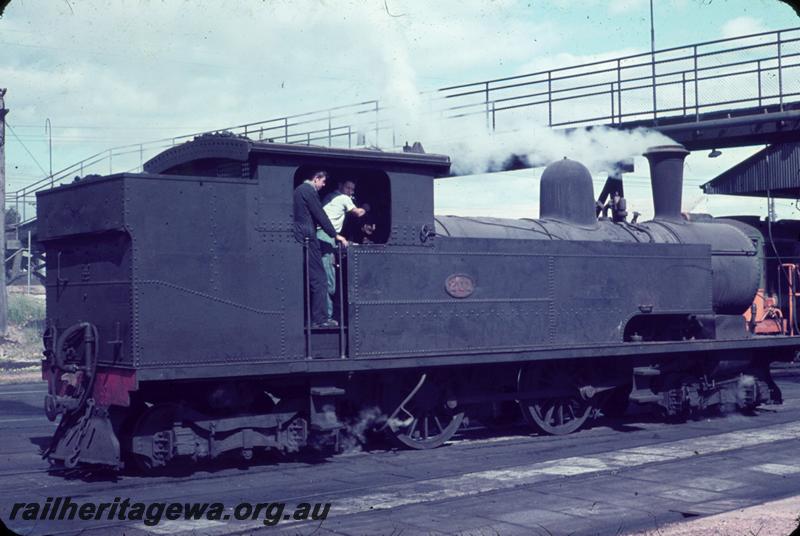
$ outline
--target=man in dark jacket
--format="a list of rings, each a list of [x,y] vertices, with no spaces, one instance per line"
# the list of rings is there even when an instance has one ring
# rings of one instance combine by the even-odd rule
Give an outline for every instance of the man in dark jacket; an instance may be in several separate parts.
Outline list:
[[[317,225],[329,236],[347,246],[347,240],[337,233],[322,207],[318,192],[325,186],[327,175],[326,171],[318,171],[296,188],[293,195],[294,227],[294,238],[302,244],[308,238],[308,272],[311,297],[311,317],[312,327],[335,327],[339,324],[333,319],[327,318],[326,305],[327,281],[321,258],[320,242],[316,237],[316,231]]]

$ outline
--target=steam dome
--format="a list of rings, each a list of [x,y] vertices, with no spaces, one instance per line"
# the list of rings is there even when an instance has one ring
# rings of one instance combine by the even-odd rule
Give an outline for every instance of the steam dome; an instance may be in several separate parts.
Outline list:
[[[540,219],[551,219],[587,225],[595,224],[597,220],[595,206],[592,177],[588,169],[581,163],[565,158],[547,166],[542,175],[540,185]]]

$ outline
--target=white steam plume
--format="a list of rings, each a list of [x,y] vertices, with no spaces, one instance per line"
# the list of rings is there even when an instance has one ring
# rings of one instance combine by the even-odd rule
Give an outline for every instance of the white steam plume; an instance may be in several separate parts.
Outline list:
[[[613,171],[617,163],[642,155],[649,147],[676,143],[668,137],[656,131],[641,128],[630,131],[601,126],[560,129],[549,128],[537,122],[533,109],[520,109],[518,113],[497,114],[497,125],[503,131],[491,132],[487,127],[487,120],[484,114],[455,118],[438,117],[434,109],[442,104],[432,102],[436,97],[436,93],[422,94],[417,87],[415,73],[405,48],[384,46],[382,51],[388,75],[381,101],[381,108],[386,107],[380,116],[395,129],[395,143],[421,141],[427,152],[436,152],[449,155],[453,161],[452,172],[457,175],[475,174],[502,170],[506,162],[513,157],[524,160],[532,166],[542,166],[565,157],[581,162],[594,173]],[[368,139],[376,145],[386,145],[387,138],[373,139],[368,133]],[[597,111],[585,106],[585,117],[596,115]]]
[[[633,130],[621,130],[604,126],[568,129],[554,129],[524,120],[506,121],[502,132],[489,132],[481,122],[481,118],[435,119],[420,114],[418,105],[413,112],[409,111],[395,114],[402,118],[418,117],[417,122],[413,124],[408,120],[395,127],[402,130],[402,140],[421,141],[427,152],[436,152],[449,155],[453,161],[452,172],[456,175],[476,174],[506,169],[510,158],[534,167],[544,166],[565,157],[581,162],[594,173],[611,172],[621,162],[640,156],[651,146],[674,144],[673,140],[657,131],[640,128]]]

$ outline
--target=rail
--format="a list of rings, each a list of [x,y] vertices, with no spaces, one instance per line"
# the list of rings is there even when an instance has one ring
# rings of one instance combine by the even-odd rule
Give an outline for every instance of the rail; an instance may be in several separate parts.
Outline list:
[[[555,128],[597,125],[614,125],[679,117],[701,123],[704,113],[768,106],[780,108],[800,97],[800,28],[790,28],[643,53],[501,78],[450,86],[422,93],[416,110],[424,121],[471,121],[492,131],[534,124]],[[228,131],[255,139],[289,143],[350,147],[374,146],[397,148],[405,136],[400,111],[383,106],[376,99],[343,106],[291,115],[224,128],[116,147],[95,154],[6,196],[6,207],[14,207],[24,221],[32,219],[36,192],[87,174],[142,170],[143,162],[162,150],[208,132]]]

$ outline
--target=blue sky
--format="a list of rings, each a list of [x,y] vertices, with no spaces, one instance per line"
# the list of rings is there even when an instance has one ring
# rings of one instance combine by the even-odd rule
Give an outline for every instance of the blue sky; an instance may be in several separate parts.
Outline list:
[[[52,129],[54,170],[109,147],[209,129],[374,98],[390,102],[410,92],[647,51],[650,45],[648,0],[459,1],[349,0],[200,1],[154,0],[87,1],[13,0],[0,20],[0,86],[9,87],[5,105],[12,110],[8,119],[20,141],[8,132],[7,161],[8,191],[38,178],[49,165],[45,120],[50,118]],[[655,0],[656,47],[663,48],[768,30],[800,26],[792,9],[777,0]],[[444,180],[437,188],[437,200],[444,211],[457,213],[461,202],[472,211],[529,215],[525,206],[502,210],[477,179],[454,186]],[[712,176],[753,152],[747,149],[726,151],[715,161],[694,154],[689,173],[695,182]],[[504,174],[522,198],[537,189],[536,172]],[[630,192],[645,201],[647,190]],[[698,205],[715,209],[716,200]]]

